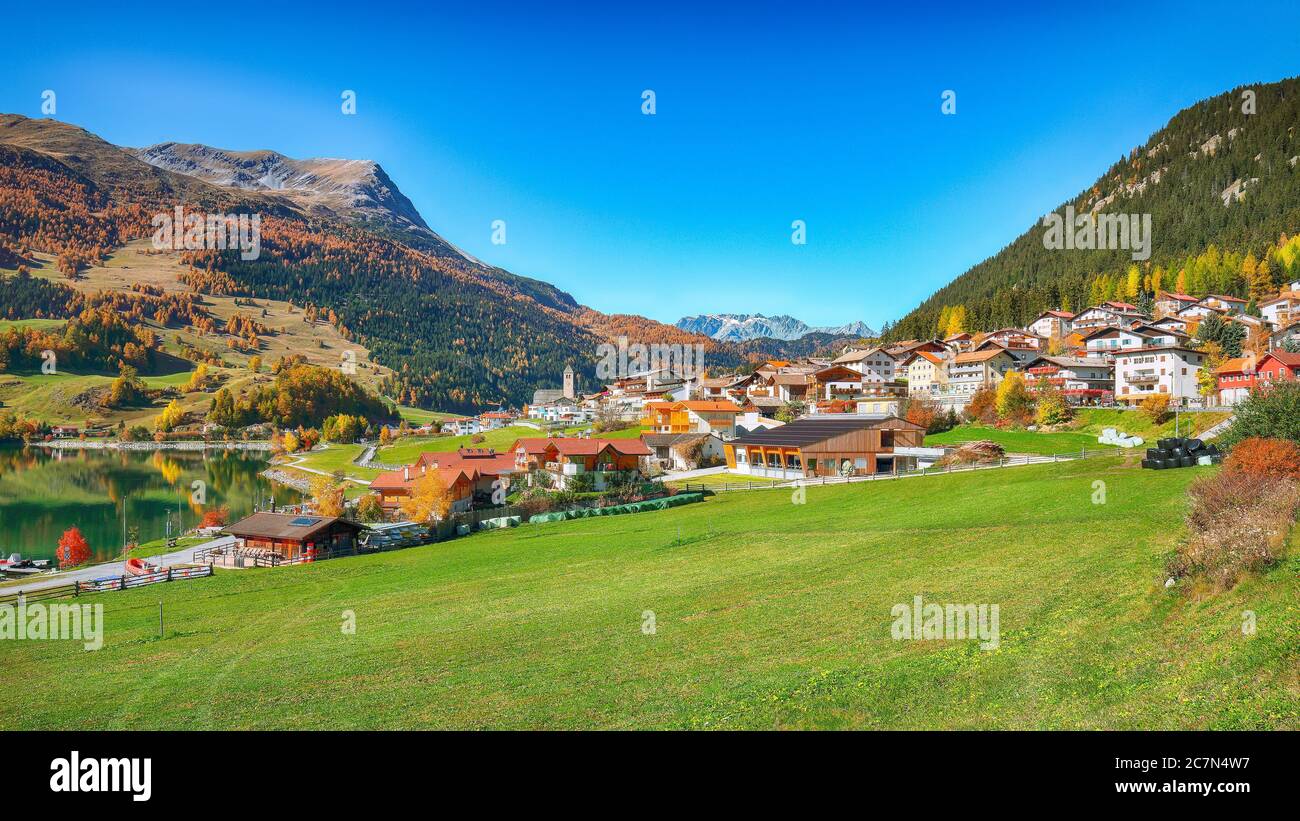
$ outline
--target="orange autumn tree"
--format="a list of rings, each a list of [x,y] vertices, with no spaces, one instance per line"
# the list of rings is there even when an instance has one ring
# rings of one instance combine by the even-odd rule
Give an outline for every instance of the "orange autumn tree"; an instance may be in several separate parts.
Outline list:
[[[72,567],[86,563],[92,556],[91,550],[86,540],[78,528],[74,526],[67,529],[59,539],[56,551],[56,557],[60,568]]]
[[[218,527],[224,526],[228,522],[229,516],[229,509],[224,507],[207,510],[203,515],[199,525],[201,528]]]
[[[402,500],[400,507],[404,516],[411,521],[420,523],[445,518],[450,511],[453,501],[450,490],[435,471],[429,471],[417,478],[412,487],[410,496]]]

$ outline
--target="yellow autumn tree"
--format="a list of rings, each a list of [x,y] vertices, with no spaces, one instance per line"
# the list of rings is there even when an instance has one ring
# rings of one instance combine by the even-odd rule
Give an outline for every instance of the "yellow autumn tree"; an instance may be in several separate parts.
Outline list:
[[[1136,299],[1141,292],[1142,280],[1140,269],[1135,265],[1131,265],[1128,270],[1125,292],[1125,297],[1131,301]]]
[[[160,431],[169,432],[182,423],[185,416],[185,412],[182,408],[178,400],[172,399],[162,412],[156,419],[155,428]]]
[[[253,355],[248,362],[248,369],[254,373],[259,373],[262,365],[262,358],[258,355]]]
[[[346,483],[333,476],[316,476],[311,480],[310,487],[314,509],[318,515],[328,517],[335,517],[343,515]]]
[[[203,390],[206,384],[209,370],[206,364],[200,363],[192,374],[185,388],[185,392],[195,392]]]
[[[998,385],[996,393],[996,407],[998,416],[1013,423],[1024,424],[1031,418],[1034,406],[1034,399],[1028,388],[1022,375],[1016,371],[1009,371]]]
[[[293,453],[297,451],[301,444],[299,439],[293,431],[285,431],[282,438],[282,447],[285,453]]]
[[[412,485],[410,496],[402,500],[400,507],[404,517],[413,522],[422,523],[446,517],[450,511],[453,501],[450,490],[444,483],[436,471],[429,471],[418,477]]]
[[[966,313],[965,305],[957,305],[951,309],[948,319],[944,334],[945,338],[958,334],[963,333],[965,329]]]

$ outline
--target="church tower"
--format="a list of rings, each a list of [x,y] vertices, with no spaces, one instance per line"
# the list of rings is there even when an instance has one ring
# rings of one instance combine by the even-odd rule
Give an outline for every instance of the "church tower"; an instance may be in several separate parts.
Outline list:
[[[576,398],[574,372],[571,366],[566,366],[563,375],[563,396],[568,399],[572,399]]]

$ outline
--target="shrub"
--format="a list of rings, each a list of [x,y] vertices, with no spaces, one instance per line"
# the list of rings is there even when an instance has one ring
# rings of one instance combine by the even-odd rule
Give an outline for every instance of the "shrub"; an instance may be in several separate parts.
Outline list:
[[[1236,473],[1223,471],[1213,476],[1198,480],[1189,489],[1192,502],[1187,518],[1190,534],[1169,563],[1169,572],[1176,577],[1200,575],[1219,588],[1231,588],[1246,572],[1258,572],[1276,564],[1283,550],[1300,504],[1300,486],[1295,482],[1256,473]]]
[[[1254,437],[1250,437],[1236,444],[1224,463],[1224,471],[1230,473],[1243,473],[1290,479],[1300,479],[1300,446],[1290,440]]]
[[[1037,403],[1035,419],[1038,425],[1042,426],[1063,424],[1072,418],[1072,410],[1061,391],[1044,380],[1040,380],[1037,390]]]
[[[1272,385],[1269,389],[1252,391],[1248,398],[1236,407],[1234,422],[1219,440],[1224,447],[1232,447],[1237,443],[1252,437],[1282,439],[1300,443],[1300,382],[1285,382]]]
[[[221,527],[228,523],[229,517],[229,512],[228,507],[222,507],[208,510],[204,513],[200,522],[199,527],[203,528],[214,527]]]
[[[1162,424],[1169,417],[1169,396],[1164,394],[1156,394],[1142,400],[1139,404],[1140,409],[1153,424]]]
[[[972,395],[963,412],[967,420],[987,424],[993,423],[997,419],[996,394],[990,386],[982,386]]]

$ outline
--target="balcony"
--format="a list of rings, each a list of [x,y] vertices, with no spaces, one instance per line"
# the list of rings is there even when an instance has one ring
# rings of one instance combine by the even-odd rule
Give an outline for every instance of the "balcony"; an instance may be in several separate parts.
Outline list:
[[[548,472],[559,473],[566,476],[572,476],[584,472],[584,467],[581,463],[559,462],[547,462],[545,468]]]
[[[1153,371],[1137,371],[1126,376],[1125,381],[1131,384],[1153,384],[1159,381],[1160,377]]]

